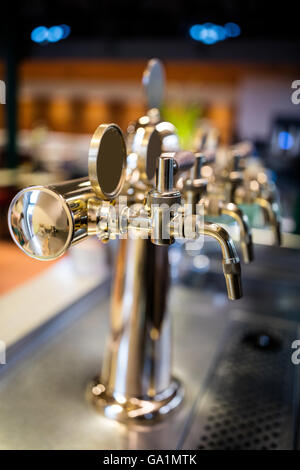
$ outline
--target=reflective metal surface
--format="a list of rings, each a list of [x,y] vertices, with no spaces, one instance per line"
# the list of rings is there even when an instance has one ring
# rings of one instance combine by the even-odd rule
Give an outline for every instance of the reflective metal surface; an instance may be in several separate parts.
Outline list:
[[[94,404],[108,416],[124,420],[139,419],[145,418],[150,420],[166,414],[181,403],[183,392],[178,382],[172,379],[171,372],[172,368],[171,359],[171,321],[167,305],[167,296],[169,285],[168,262],[168,248],[154,245],[148,240],[137,240],[125,239],[120,241],[120,246],[117,261],[111,308],[111,330],[99,380],[91,384],[91,391]]]
[[[220,341],[226,324],[227,314],[226,307],[217,307],[208,296],[201,296],[198,291],[178,287],[172,290],[169,308],[173,318],[173,346],[174,373],[187,385],[184,402],[176,412],[168,414],[164,420],[155,422],[152,426],[132,423],[123,424],[99,414],[85,397],[86,385],[99,368],[105,349],[105,338],[109,330],[109,301],[103,301],[88,311],[83,308],[81,317],[75,321],[71,314],[64,331],[56,332],[50,339],[46,336],[37,349],[33,350],[9,371],[0,378],[0,449],[175,449],[184,428],[184,424],[214,356],[216,346]],[[199,311],[199,304],[203,305]]]
[[[267,170],[259,159],[255,158],[251,160],[251,156],[254,152],[254,147],[252,143],[247,141],[234,144],[233,146],[225,147],[219,146],[219,132],[208,123],[204,121],[197,131],[195,136],[194,147],[195,150],[202,153],[206,159],[206,165],[203,169],[203,176],[208,177],[207,193],[207,197],[226,203],[232,203],[238,205],[257,205],[261,207],[265,224],[270,226],[273,233],[274,245],[281,245],[281,226],[279,206],[279,199],[275,184],[270,180]],[[247,247],[247,242],[241,239],[244,258],[246,262],[250,261],[251,251],[250,240]],[[243,231],[242,224],[240,224],[241,233]]]
[[[151,426],[131,423],[124,425],[95,412],[89,402],[84,399],[86,384],[98,369],[105,351],[105,337],[109,330],[109,302],[103,300],[94,307],[89,306],[87,312],[81,304],[81,316],[71,314],[62,331],[53,330],[41,338],[36,348],[27,350],[18,363],[12,363],[8,358],[7,373],[0,376],[0,449],[159,449],[196,448],[204,435],[209,435],[209,446],[220,440],[229,442],[231,438],[242,442],[239,434],[253,431],[250,448],[257,446],[254,426],[248,423],[255,420],[258,426],[266,430],[263,435],[279,431],[272,428],[278,408],[267,413],[267,405],[274,405],[269,402],[262,406],[255,416],[249,416],[250,407],[245,394],[245,386],[239,395],[223,394],[224,388],[219,390],[220,394],[211,395],[200,416],[194,404],[209,390],[207,377],[216,376],[234,387],[238,387],[239,371],[238,362],[232,363],[232,374],[223,367],[215,370],[215,354],[225,361],[234,360],[234,356],[225,354],[226,348],[231,348],[233,338],[225,332],[230,320],[247,321],[252,329],[264,327],[289,329],[299,322],[300,297],[299,292],[299,251],[284,249],[258,247],[257,261],[246,267],[244,277],[245,297],[236,303],[228,302],[223,292],[223,280],[219,270],[219,264],[212,263],[210,272],[204,275],[199,274],[189,278],[186,286],[178,285],[172,287],[169,300],[169,311],[172,316],[174,374],[186,384],[185,397],[178,411],[167,415],[166,419]],[[269,390],[273,380],[280,378],[281,370],[276,361],[272,363],[272,378],[264,369],[259,369],[259,378],[253,363],[247,362],[249,355],[238,359],[251,372],[246,377],[253,390],[257,379],[262,377]],[[224,423],[227,408],[220,407],[215,421],[206,424],[204,420],[214,401],[220,397],[237,404],[231,426]],[[292,382],[288,382],[288,375],[285,369],[283,384],[287,392],[292,391]],[[216,432],[216,421],[226,431],[217,439],[211,434]],[[291,349],[288,343],[283,352],[286,360],[290,360]],[[251,410],[259,404],[255,396],[251,403]],[[268,351],[264,351],[264,364],[268,366]],[[214,424],[211,428],[200,434],[204,426]],[[284,431],[279,440],[284,440],[288,435]],[[265,421],[259,424],[260,417]]]
[[[89,152],[89,178],[94,191],[98,197],[109,200],[114,198],[120,193],[125,179],[126,161],[127,157],[125,141],[121,129],[115,124],[101,124],[96,130],[91,140]]]
[[[120,241],[111,306],[111,329],[100,377],[90,385],[90,394],[95,405],[109,417],[122,420],[145,419],[149,421],[165,415],[181,403],[183,395],[183,390],[179,383],[172,378],[171,343],[171,326],[167,299],[169,284],[168,251],[166,246],[158,246],[145,239],[133,240],[128,239]],[[199,226],[199,233],[212,237],[218,242],[222,250],[223,268],[229,299],[239,299],[242,294],[240,274],[240,264],[232,240],[224,229],[215,224],[205,223],[203,228]]]
[[[162,121],[160,110],[162,102],[165,77],[163,64],[157,59],[151,59],[148,63],[143,75],[143,85],[146,96],[146,106],[147,110],[145,115],[141,117],[135,122],[130,124],[128,128],[127,143],[129,155],[128,168],[128,180],[132,186],[139,186],[141,182],[147,185],[153,185],[157,160],[162,151],[171,151],[175,152],[179,150],[179,140],[175,126],[169,122]]]
[[[168,247],[173,243],[176,237],[196,239],[203,235],[214,238],[222,248],[223,268],[229,299],[237,299],[241,297],[240,263],[231,238],[225,230],[216,224],[202,223],[182,205],[180,190],[174,187],[174,176],[185,175],[195,164],[196,160],[193,153],[186,151],[162,153],[160,136],[154,127],[138,127],[135,137],[139,143],[136,149],[137,162],[142,164],[134,180],[134,172],[128,177],[123,189],[125,174],[125,146],[120,129],[113,124],[99,126],[92,139],[89,154],[89,174],[90,182],[86,179],[80,180],[78,189],[75,182],[65,183],[51,189],[65,211],[64,218],[59,214],[45,234],[40,227],[45,225],[44,215],[52,211],[48,199],[33,201],[31,192],[29,204],[21,208],[25,218],[37,232],[41,248],[36,257],[52,259],[63,253],[70,244],[88,235],[97,235],[101,241],[106,242],[117,237],[121,238],[114,280],[111,313],[111,329],[100,377],[90,385],[89,394],[96,407],[110,417],[123,420],[153,420],[166,415],[181,404],[183,396],[183,387],[172,375],[170,319],[167,306],[167,298],[169,283]],[[132,196],[125,202],[114,197],[121,191]],[[155,187],[149,178],[154,173],[156,160],[158,164]],[[29,232],[32,247],[36,241],[36,233]],[[187,227],[190,217],[193,229],[189,232]],[[57,239],[62,243],[57,247],[55,243]],[[32,210],[36,217],[31,218]],[[12,219],[17,219],[14,212]],[[143,182],[143,171],[146,175]],[[36,256],[36,250],[31,255]]]
[[[87,201],[92,193],[91,184],[87,178],[84,178],[46,187],[36,186],[25,189],[17,194],[11,203],[8,214],[8,224],[12,238],[22,251],[29,256],[41,260],[52,260],[62,255],[70,245],[76,243],[87,236]]]
[[[276,201],[271,201],[266,198],[259,197],[255,199],[255,203],[259,205],[262,209],[265,217],[266,223],[270,225],[273,233],[274,244],[280,246],[281,244],[281,224],[278,205]]]
[[[292,363],[289,351],[295,337],[299,337],[299,330],[295,324],[284,321],[269,322],[266,318],[240,318],[231,322],[227,338],[203,395],[199,397],[195,411],[191,417],[192,423],[187,435],[183,437],[183,447],[192,449],[223,450],[290,450],[298,448],[297,442],[298,426],[297,420],[299,400],[297,365]]]
[[[236,204],[224,202],[221,195],[207,194],[208,179],[201,178],[201,171],[203,164],[207,162],[207,157],[202,153],[196,153],[195,157],[195,162],[189,176],[183,183],[183,191],[185,202],[191,205],[193,213],[195,213],[197,209],[197,204],[202,203],[204,207],[204,212],[208,219],[211,218],[218,218],[223,215],[233,218],[239,224],[239,232],[240,244],[244,263],[250,263],[253,259],[253,248],[251,230],[247,216],[242,211]]]
[[[257,205],[261,208],[264,218],[265,224],[270,226],[273,233],[273,244],[281,246],[281,225],[278,195],[274,183],[268,180],[265,169],[260,163],[256,172],[252,167],[248,168],[245,159],[251,149],[250,143],[242,143],[233,147],[226,152],[227,157],[224,168],[215,168],[212,184],[209,185],[209,193],[215,193],[219,199],[223,193],[224,202],[229,202],[241,205]],[[239,153],[236,152],[240,148]]]
[[[132,172],[138,170],[140,179],[146,183],[152,182],[155,175],[155,171],[158,157],[159,157],[162,151],[162,139],[158,131],[152,126],[148,126],[144,127],[139,127],[132,137],[129,147],[133,155],[129,156],[130,162],[129,169]],[[137,179],[137,175],[134,173],[134,179]],[[132,160],[135,158],[135,162]]]
[[[237,205],[232,203],[230,203],[221,205],[221,214],[227,215],[235,220],[238,224],[239,228],[240,244],[242,252],[243,258],[244,263],[248,264],[250,262],[254,259],[252,238],[251,229],[249,223],[248,217],[239,209]]]
[[[203,196],[215,207],[206,204],[207,216],[225,214],[239,222],[242,249],[246,262],[252,258],[251,236],[245,216],[235,205],[237,188],[243,184],[243,174],[235,166],[225,173],[215,174],[217,189],[212,198],[206,193],[207,183],[201,177],[202,156],[185,151],[161,153],[166,137],[174,135],[174,129],[160,121],[159,108],[162,99],[164,76],[160,61],[150,61],[144,76],[144,81],[149,107],[153,108],[142,123],[142,117],[131,134],[130,153],[127,158],[125,142],[121,130],[114,124],[99,125],[92,138],[89,153],[89,178],[45,188],[29,188],[18,194],[12,203],[9,216],[13,238],[24,252],[38,259],[53,259],[63,254],[70,245],[89,235],[96,235],[103,242],[120,237],[120,242],[113,284],[109,335],[100,374],[92,383],[97,367],[88,378],[87,398],[107,417],[123,421],[129,426],[149,422],[156,423],[157,419],[167,415],[183,405],[184,386],[173,374],[170,310],[168,306],[169,273],[168,246],[174,243],[177,225],[183,234],[182,238],[195,240],[204,234],[219,243],[222,254],[222,265],[229,299],[236,300],[242,296],[240,262],[232,240],[225,229],[214,223],[198,221],[194,208]],[[260,190],[255,196],[243,187],[246,198],[251,203],[259,201]],[[196,233],[188,234],[184,222],[190,217]],[[123,207],[121,201],[116,199],[119,194],[131,196]],[[73,396],[70,384],[63,392],[66,400]],[[191,202],[192,213],[183,205],[185,195]],[[216,140],[214,133],[211,139],[206,139],[205,144],[214,147]],[[94,413],[92,429],[99,431],[97,418]],[[270,223],[274,225],[273,212],[266,211]],[[146,222],[146,227],[137,227],[136,222]],[[189,360],[185,355],[182,373]],[[190,376],[187,382],[188,390],[193,382]],[[73,378],[79,369],[74,365]],[[132,433],[137,440],[141,435]],[[265,195],[262,201],[269,201]],[[186,309],[184,302],[180,308]],[[201,137],[201,148],[204,141]]]
[[[216,224],[210,223],[205,223],[203,230],[204,234],[213,238],[218,242],[220,246],[222,251],[223,262],[223,271],[225,278],[227,289],[228,298],[232,300],[240,299],[242,296],[241,273],[240,262],[234,245],[231,239],[226,230]]]

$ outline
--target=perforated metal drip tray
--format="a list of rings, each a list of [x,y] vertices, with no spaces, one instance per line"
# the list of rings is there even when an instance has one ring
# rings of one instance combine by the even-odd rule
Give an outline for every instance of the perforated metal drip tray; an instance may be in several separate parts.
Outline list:
[[[292,343],[299,335],[296,325],[284,323],[280,326],[270,327],[270,322],[260,324],[249,322],[234,321],[215,366],[208,380],[204,393],[199,398],[191,415],[192,424],[183,440],[183,448],[215,450],[224,450],[293,449],[298,448],[297,443],[299,389],[298,385],[300,366],[293,365],[291,358],[293,351],[291,347]]]

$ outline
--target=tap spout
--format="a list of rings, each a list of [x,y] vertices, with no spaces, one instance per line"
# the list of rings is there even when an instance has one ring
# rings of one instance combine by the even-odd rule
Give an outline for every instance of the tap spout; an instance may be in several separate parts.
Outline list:
[[[273,233],[274,243],[279,246],[281,245],[281,227],[278,204],[276,202],[265,198],[257,197],[254,202],[261,207],[262,210],[267,222],[270,224]]]
[[[230,203],[225,204],[221,208],[222,214],[229,216],[235,220],[238,223],[240,232],[240,244],[244,262],[249,263],[254,259],[253,252],[253,247],[251,229],[249,223],[248,217],[242,212],[236,204]]]
[[[238,299],[242,297],[241,272],[240,261],[234,244],[230,236],[226,230],[217,224],[206,222],[203,224],[196,224],[198,231],[198,236],[201,234],[214,238],[219,244],[221,248],[223,260],[223,270],[227,288],[228,298],[232,300]]]

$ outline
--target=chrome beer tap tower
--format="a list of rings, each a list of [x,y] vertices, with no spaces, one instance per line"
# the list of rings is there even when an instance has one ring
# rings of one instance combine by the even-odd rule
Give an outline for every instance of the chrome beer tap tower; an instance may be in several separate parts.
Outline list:
[[[89,236],[96,235],[103,243],[119,237],[119,245],[113,281],[110,320],[110,330],[100,374],[88,387],[88,395],[96,407],[108,417],[126,422],[144,420],[149,422],[166,415],[180,404],[184,395],[184,387],[172,374],[172,356],[171,313],[168,308],[169,271],[168,248],[177,238],[194,240],[204,236],[212,237],[220,245],[223,262],[223,269],[229,299],[237,299],[241,297],[240,263],[233,242],[225,229],[214,223],[204,222],[196,212],[206,183],[199,179],[202,157],[191,152],[168,148],[166,137],[172,136],[171,142],[177,141],[175,127],[161,120],[159,110],[163,80],[159,72],[160,64],[156,60],[148,65],[145,81],[151,107],[144,120],[139,120],[129,133],[127,147],[120,128],[115,124],[103,124],[98,127],[91,140],[88,158],[88,177],[44,187],[40,186],[29,187],[18,193],[11,203],[8,216],[10,231],[13,239],[24,253],[39,260],[52,260],[64,254],[70,246]],[[241,225],[245,233],[245,252],[250,259],[250,241],[246,239],[247,229]],[[182,180],[182,188],[177,182]]]

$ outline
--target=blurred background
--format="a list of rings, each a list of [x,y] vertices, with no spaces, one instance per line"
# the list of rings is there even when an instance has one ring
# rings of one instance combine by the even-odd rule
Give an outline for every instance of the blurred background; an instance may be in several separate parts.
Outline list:
[[[12,198],[22,188],[32,185],[45,185],[86,175],[90,138],[100,123],[116,122],[125,134],[129,124],[145,114],[146,104],[141,77],[149,59],[157,57],[163,61],[166,71],[166,85],[162,115],[177,127],[182,147],[189,149],[199,122],[205,120],[218,130],[221,146],[247,139],[254,143],[254,157],[260,158],[280,193],[284,247],[254,246],[255,261],[250,265],[242,264],[243,298],[235,303],[227,300],[218,245],[205,242],[204,251],[188,255],[178,243],[169,250],[173,284],[170,297],[170,310],[174,319],[174,363],[187,386],[190,397],[196,397],[217,349],[223,344],[221,338],[229,320],[243,324],[229,339],[223,358],[230,357],[217,374],[225,382],[220,382],[220,413],[212,416],[204,433],[206,441],[215,429],[211,422],[218,424],[227,395],[232,429],[225,420],[216,433],[234,437],[240,449],[245,426],[252,435],[244,434],[247,448],[295,448],[299,426],[295,416],[299,416],[299,374],[291,367],[291,344],[299,335],[300,291],[300,31],[298,2],[264,2],[260,0],[25,0],[1,3],[0,58],[0,367],[0,375],[22,357],[14,373],[5,375],[0,384],[0,448],[96,448],[114,445],[123,448],[114,424],[103,423],[87,408],[83,397],[86,384],[97,371],[109,326],[108,301],[115,242],[104,245],[92,237],[73,247],[58,261],[42,262],[29,258],[12,242],[7,225],[7,211]],[[184,427],[179,423],[150,437],[159,449],[177,445],[174,432]],[[143,448],[146,433],[129,434],[129,446]],[[200,431],[192,429],[197,445],[224,448],[224,443],[200,443]],[[282,443],[281,439],[291,439],[289,431],[297,428],[293,444]],[[1,354],[1,343],[7,350],[7,367]],[[37,353],[23,357],[37,344]],[[60,339],[57,332],[66,328]]]
[[[300,107],[296,80],[300,80],[300,35],[297,6],[291,1],[272,5],[256,0],[240,2],[236,0],[183,1],[131,0],[83,0],[30,0],[13,9],[7,5],[3,11],[4,24],[1,29],[0,66],[1,91],[0,118],[0,280],[0,291],[5,292],[25,279],[49,267],[49,263],[39,263],[26,258],[9,240],[6,218],[9,203],[16,191],[31,184],[46,184],[87,174],[87,154],[90,137],[100,122],[116,122],[125,132],[129,123],[144,113],[145,107],[141,78],[148,58],[155,57],[162,59],[166,67],[167,83],[163,115],[176,125],[183,145],[187,148],[199,119],[208,118],[219,130],[222,144],[227,144],[243,139],[250,139],[255,143],[258,154],[272,171],[281,193],[284,231],[300,233],[299,167],[300,145]],[[291,100],[295,91],[295,105]]]

